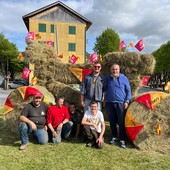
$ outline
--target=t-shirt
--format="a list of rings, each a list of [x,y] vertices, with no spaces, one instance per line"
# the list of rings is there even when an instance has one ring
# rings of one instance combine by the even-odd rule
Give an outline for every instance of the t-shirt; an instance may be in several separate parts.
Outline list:
[[[87,110],[84,115],[85,118],[86,116],[87,120],[87,121],[92,122],[98,126],[98,128],[97,132],[100,133],[101,133],[101,122],[105,122],[104,121],[103,113],[102,112],[98,110],[96,115],[93,115],[91,112],[91,110]],[[91,129],[95,130],[94,126],[90,126]]]
[[[21,114],[22,115],[26,117],[35,123],[37,127],[37,129],[41,129],[44,128],[44,127],[46,123],[46,115],[48,107],[44,102],[41,102],[39,107],[36,107],[33,103],[32,101],[31,103],[27,104],[22,111]]]
[[[77,110],[76,110],[74,114],[71,114],[70,112],[70,119],[73,123],[74,124],[76,125],[81,123],[83,115],[84,114],[79,112],[81,111]]]
[[[47,112],[47,124],[51,124],[52,125],[54,129],[58,127],[59,124],[63,122],[64,119],[66,119],[70,120],[70,117],[67,106],[63,105],[61,108],[56,106],[56,105],[50,107],[49,108]]]

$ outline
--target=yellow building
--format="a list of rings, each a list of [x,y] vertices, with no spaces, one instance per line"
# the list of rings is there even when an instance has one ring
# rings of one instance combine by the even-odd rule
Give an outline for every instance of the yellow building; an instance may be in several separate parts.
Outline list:
[[[72,54],[79,57],[78,61],[75,63],[84,63],[85,61],[86,43],[86,32],[91,25],[93,23],[87,19],[58,0],[57,2],[51,4],[28,14],[23,16],[23,19],[29,33],[30,32],[34,32],[34,34],[38,34],[42,37],[38,41],[41,43],[45,43],[48,41],[52,41],[52,45],[56,52],[56,56],[63,55],[61,59],[63,63],[69,63],[69,57],[73,55]]]

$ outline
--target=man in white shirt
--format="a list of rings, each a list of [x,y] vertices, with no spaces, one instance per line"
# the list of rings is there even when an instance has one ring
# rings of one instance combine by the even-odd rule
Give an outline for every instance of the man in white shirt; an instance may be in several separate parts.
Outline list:
[[[92,101],[90,105],[90,109],[86,111],[82,120],[82,122],[84,133],[88,140],[88,144],[87,142],[86,146],[90,147],[94,145],[95,145],[99,148],[103,148],[104,144],[104,140],[103,136],[105,131],[105,124],[103,114],[102,112],[98,110],[98,103],[96,101]]]

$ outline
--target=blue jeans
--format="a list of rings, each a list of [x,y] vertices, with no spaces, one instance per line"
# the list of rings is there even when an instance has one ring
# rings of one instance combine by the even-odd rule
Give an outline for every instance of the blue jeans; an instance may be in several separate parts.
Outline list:
[[[34,131],[33,131],[31,126],[28,124],[24,122],[20,122],[18,127],[19,129],[20,136],[21,140],[21,144],[27,144],[28,142],[28,133],[32,133],[33,132],[35,138],[38,142],[40,144],[44,144],[48,143],[48,134],[46,130],[42,129],[38,129]]]
[[[124,140],[125,142],[126,137],[125,124],[124,119],[125,121],[125,113],[126,113],[124,109],[124,104],[122,103],[117,103],[107,102],[106,105],[108,113],[109,120],[110,122],[110,126],[113,137],[116,138],[118,137],[117,130],[117,123],[119,126],[119,136],[120,140]]]
[[[90,109],[90,104],[92,101],[92,100],[85,98],[85,103],[84,112],[85,114],[85,110],[86,111]],[[102,102],[97,102],[98,104],[98,110],[100,110],[101,112],[102,106]]]
[[[56,130],[57,134],[57,137],[52,137],[52,142],[55,143],[60,143],[61,142],[61,138],[66,139],[69,137],[72,129],[73,123],[72,121],[68,121],[67,123],[63,124],[63,126],[61,130]]]

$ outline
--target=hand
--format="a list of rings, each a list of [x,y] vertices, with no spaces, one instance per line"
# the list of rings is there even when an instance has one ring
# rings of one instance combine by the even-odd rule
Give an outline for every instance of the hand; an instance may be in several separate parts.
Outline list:
[[[98,142],[98,146],[101,147],[102,147],[104,143],[103,138],[99,137],[96,141],[97,144]]]
[[[81,101],[81,106],[84,107],[85,107],[85,102],[83,101]]]
[[[95,124],[93,124],[93,125],[96,130],[97,132],[98,130],[98,126]]]
[[[55,130],[52,132],[52,136],[55,137],[57,136],[57,132]]]
[[[57,130],[61,130],[63,126],[63,123],[60,123],[57,128]]]
[[[124,109],[127,109],[128,107],[128,103],[126,101],[124,104]]]
[[[35,123],[31,121],[30,124],[32,128],[32,130],[37,130],[37,127]]]
[[[48,128],[45,124],[44,129],[45,130],[46,130],[47,132]]]

